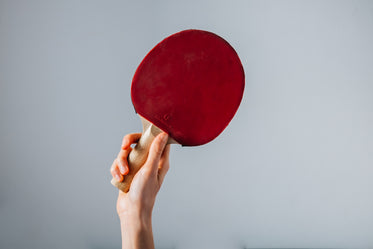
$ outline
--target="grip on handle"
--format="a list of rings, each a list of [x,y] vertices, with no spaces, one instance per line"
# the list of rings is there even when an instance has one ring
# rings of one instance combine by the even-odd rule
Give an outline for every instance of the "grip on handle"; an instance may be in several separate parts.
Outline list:
[[[113,185],[122,191],[126,193],[129,191],[131,183],[135,175],[147,160],[148,155],[151,143],[158,134],[162,132],[159,128],[155,126],[148,121],[142,118],[143,128],[143,133],[139,141],[131,152],[128,157],[129,173],[124,176],[124,180],[121,182],[117,181],[114,177],[111,181],[112,186]]]

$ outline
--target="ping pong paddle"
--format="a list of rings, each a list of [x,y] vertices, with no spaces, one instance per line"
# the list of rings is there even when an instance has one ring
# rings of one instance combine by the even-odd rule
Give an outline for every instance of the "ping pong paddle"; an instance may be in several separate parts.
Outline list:
[[[137,144],[128,157],[129,173],[124,176],[123,182],[119,182],[113,178],[111,183],[124,192],[128,192],[133,178],[137,172],[146,161],[151,143],[156,136],[163,131],[169,135],[169,143],[176,143],[186,146],[198,146],[209,142],[218,136],[227,126],[235,114],[240,104],[244,89],[244,70],[237,54],[227,41],[213,33],[201,30],[184,30],[166,38],[154,47],[146,56],[137,68],[132,81],[131,90],[131,97],[135,110],[142,120],[143,128],[142,136]]]

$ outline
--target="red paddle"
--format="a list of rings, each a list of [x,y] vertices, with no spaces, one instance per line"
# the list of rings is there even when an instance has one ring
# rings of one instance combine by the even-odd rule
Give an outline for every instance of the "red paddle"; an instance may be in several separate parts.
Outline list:
[[[195,146],[204,144],[209,142],[218,136],[230,122],[237,110],[241,101],[244,89],[244,71],[237,53],[224,39],[210,32],[199,30],[185,30],[168,37],[154,47],[141,62],[133,78],[131,89],[132,102],[136,111],[141,117],[143,125],[143,134],[137,145],[130,154],[128,160],[130,169],[123,182],[117,182],[114,178],[111,183],[126,193],[128,191],[133,178],[136,173],[146,161],[150,145],[156,135],[163,131],[169,134],[169,143],[178,143],[185,146]]]

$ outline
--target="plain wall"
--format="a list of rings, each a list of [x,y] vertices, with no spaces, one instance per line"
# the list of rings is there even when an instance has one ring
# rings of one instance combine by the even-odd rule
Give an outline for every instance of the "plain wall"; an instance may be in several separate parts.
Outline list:
[[[101,1],[25,1],[0,0],[0,207],[0,248],[53,248],[108,249],[120,247],[120,229],[115,207],[117,191],[110,183],[110,166],[120,148],[121,140],[126,133],[140,131],[141,125],[129,99],[131,79],[137,66],[149,50],[166,36],[184,29],[195,28],[215,32],[230,42],[241,58],[246,74],[245,93],[239,111],[225,131],[211,143],[198,148],[172,146],[171,167],[157,200],[153,216],[154,235],[157,248],[190,248],[327,247],[360,248],[373,247],[373,1],[363,1]]]

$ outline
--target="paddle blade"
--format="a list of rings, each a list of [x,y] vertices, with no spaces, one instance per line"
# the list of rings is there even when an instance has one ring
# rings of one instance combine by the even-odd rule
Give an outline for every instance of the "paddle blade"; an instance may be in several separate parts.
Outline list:
[[[132,81],[131,94],[133,104],[137,113],[167,133],[180,144],[188,146],[202,145],[212,140],[220,134],[230,122],[239,107],[244,92],[244,70],[236,52],[224,39],[210,32],[199,30],[185,30],[168,37],[153,48],[143,60],[136,71]]]

